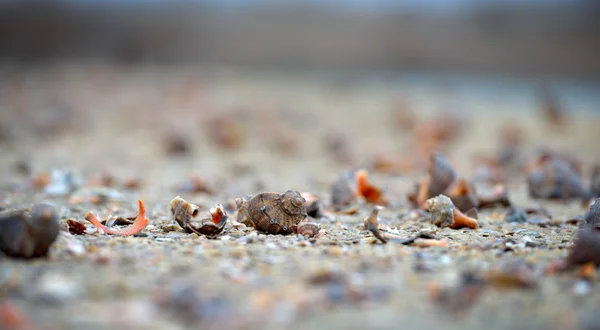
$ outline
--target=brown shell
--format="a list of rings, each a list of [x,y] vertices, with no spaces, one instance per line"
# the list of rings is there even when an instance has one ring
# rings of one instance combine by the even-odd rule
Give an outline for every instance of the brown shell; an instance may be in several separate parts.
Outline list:
[[[387,239],[380,233],[378,226],[378,221],[377,219],[379,211],[383,208],[379,206],[375,206],[370,215],[364,219],[364,225],[365,229],[370,231],[373,235],[375,237],[381,241],[383,243],[387,243]]]
[[[335,179],[331,186],[331,191],[332,205],[334,209],[339,210],[343,209],[352,204],[356,201],[356,190],[355,175],[355,171],[351,170],[347,170],[338,175]]]
[[[594,168],[591,179],[591,184],[590,191],[593,197],[600,197],[600,166],[598,166]]]
[[[307,217],[305,204],[305,200],[298,192],[289,190],[283,194],[268,192],[259,194],[251,199],[248,204],[248,209],[249,215],[256,229],[271,234],[289,234],[293,232],[294,227]]]
[[[191,219],[197,216],[199,210],[199,206],[189,203],[183,199],[181,197],[177,196],[170,202],[171,210],[174,219],[179,225],[182,228],[188,233],[192,232],[187,228],[187,225]]]
[[[454,223],[454,206],[450,198],[443,195],[439,195],[435,197],[427,200],[426,203],[428,210],[431,214],[431,218],[433,223],[438,226],[443,228],[452,226]]]
[[[530,195],[535,198],[557,199],[578,198],[585,197],[587,194],[584,188],[581,180],[575,169],[567,162],[561,159],[551,157],[540,162],[535,166],[530,166],[527,178],[529,191]]]
[[[600,198],[597,198],[590,207],[589,211],[586,213],[585,220],[587,224],[591,226],[596,228],[600,228]]]
[[[313,194],[308,192],[304,192],[300,195],[306,200],[305,204],[308,216],[317,219],[321,218],[323,215],[320,204],[319,198]]]
[[[450,189],[448,195],[456,207],[463,212],[467,211],[478,206],[478,199],[476,195],[475,190],[467,181],[463,179],[459,179]]]
[[[427,196],[430,198],[436,196],[445,192],[450,186],[454,181],[456,177],[455,171],[446,156],[440,153],[435,153],[431,155],[429,167],[429,175],[430,179],[429,183]]]
[[[318,224],[314,222],[302,222],[298,225],[296,230],[297,234],[302,235],[306,237],[314,237],[319,234],[319,229],[320,229]]]
[[[33,206],[31,211],[28,215],[23,211],[11,212],[0,217],[0,250],[8,256],[18,258],[36,258],[46,256],[50,247],[58,235],[60,228],[57,211],[52,205],[41,203]]]
[[[237,218],[236,216],[237,221],[243,224],[247,227],[254,227],[254,224],[251,219],[249,214],[248,207],[249,202],[253,197],[254,196],[250,195],[243,198],[236,198],[235,202],[238,209],[237,212]]]
[[[600,236],[597,230],[589,228],[582,228],[578,233],[574,243],[570,249],[566,260],[569,265],[578,265],[593,262],[596,266],[600,266]]]

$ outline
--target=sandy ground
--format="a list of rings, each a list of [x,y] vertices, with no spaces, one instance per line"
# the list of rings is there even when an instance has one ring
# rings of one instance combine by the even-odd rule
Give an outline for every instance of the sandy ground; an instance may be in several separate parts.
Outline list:
[[[445,150],[461,177],[471,178],[474,155],[496,155],[502,126],[515,124],[525,132],[520,156],[527,158],[539,145],[571,153],[582,161],[586,185],[592,166],[600,161],[596,141],[600,141],[598,86],[559,84],[558,94],[568,110],[566,123],[557,128],[539,117],[535,86],[521,81],[482,83],[408,77],[377,79],[370,76],[336,76],[258,72],[220,68],[172,67],[120,67],[102,64],[61,64],[30,68],[1,66],[0,97],[2,140],[0,144],[1,206],[4,210],[30,207],[34,202],[51,201],[57,205],[63,223],[68,219],[83,221],[88,210],[102,217],[135,215],[137,198],[145,202],[151,220],[142,237],[115,237],[94,232],[80,236],[62,232],[47,259],[19,261],[0,256],[0,298],[18,306],[35,327],[45,329],[321,328],[334,329],[428,329],[438,325],[448,329],[594,329],[599,327],[600,290],[594,281],[582,281],[573,273],[543,277],[543,266],[565,255],[577,226],[566,221],[586,211],[580,202],[535,201],[527,196],[524,177],[516,170],[510,177],[510,197],[519,207],[544,206],[557,222],[551,226],[504,222],[505,207],[480,211],[480,230],[439,229],[430,223],[404,217],[410,209],[406,198],[414,182],[425,175],[425,165],[401,175],[373,173],[371,179],[385,190],[392,203],[380,213],[380,223],[396,235],[409,236],[424,228],[449,241],[448,248],[422,248],[391,243],[378,245],[361,223],[372,207],[363,204],[358,214],[318,220],[324,233],[317,239],[260,234],[228,224],[222,236],[213,240],[185,233],[172,225],[169,202],[176,194],[200,206],[204,215],[216,203],[231,205],[235,198],[264,191],[313,191],[329,208],[331,182],[344,168],[369,167],[377,154],[405,158],[418,157],[410,129],[396,126],[392,112],[403,102],[421,121],[446,111],[461,117],[461,135]],[[527,289],[487,287],[475,303],[450,314],[451,307],[433,303],[432,293],[435,287],[454,287],[465,269],[486,269],[521,258],[531,266],[535,287]],[[65,168],[80,174],[84,185],[68,196],[53,196],[30,186],[30,176]],[[234,118],[244,135],[240,147],[224,149],[211,140],[209,120],[221,116]],[[85,197],[98,191],[89,183],[106,172],[117,180],[105,204],[93,204]],[[349,161],[338,162],[325,145],[330,134],[345,137],[351,155]],[[174,188],[195,175],[205,178],[215,193],[183,193]],[[180,135],[189,147],[185,154],[167,154],[167,138]],[[139,189],[122,189],[123,180],[139,179]],[[16,163],[28,163],[31,175],[17,174]],[[516,245],[507,251],[499,243],[511,238]],[[332,277],[318,285],[312,282],[325,273]]]

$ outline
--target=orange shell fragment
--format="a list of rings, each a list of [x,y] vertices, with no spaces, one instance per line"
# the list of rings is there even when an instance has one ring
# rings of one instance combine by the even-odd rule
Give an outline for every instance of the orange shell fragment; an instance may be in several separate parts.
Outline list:
[[[356,172],[357,195],[361,196],[368,202],[373,204],[382,205],[387,205],[388,201],[383,195],[381,189],[371,184],[368,180],[368,174],[366,170],[362,169]]]
[[[124,229],[120,230],[110,228],[103,225],[99,221],[96,216],[88,212],[85,217],[85,219],[92,223],[96,227],[100,229],[106,233],[113,235],[122,236],[129,236],[134,235],[138,233],[142,230],[148,225],[149,221],[145,216],[145,208],[142,201],[138,199],[139,208],[139,212],[137,216],[132,225]]]

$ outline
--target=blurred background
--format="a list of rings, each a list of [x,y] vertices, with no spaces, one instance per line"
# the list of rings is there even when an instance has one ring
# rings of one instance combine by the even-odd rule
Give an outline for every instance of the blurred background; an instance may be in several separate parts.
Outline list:
[[[598,18],[600,2],[590,0],[529,0],[525,1],[429,0],[357,0],[295,1],[251,0],[208,0],[186,1],[144,0],[89,0],[5,1],[0,6],[0,56],[17,60],[30,60],[56,58],[104,58],[130,62],[159,61],[194,61],[235,64],[272,65],[295,67],[382,69],[462,70],[472,72],[557,74],[597,79],[600,74],[600,22]]]
[[[596,158],[594,121],[580,119],[600,115],[600,2],[569,0],[487,1],[466,0],[340,1],[207,0],[193,1],[123,0],[59,0],[51,1],[1,1],[0,10],[0,132],[12,158],[40,158],[44,168],[76,164],[98,168],[95,154],[133,164],[141,157],[155,160],[172,146],[197,154],[181,166],[210,175],[222,173],[221,163],[233,163],[232,168],[262,166],[262,173],[280,173],[276,181],[302,185],[309,181],[292,173],[307,166],[327,178],[347,166],[363,166],[383,155],[420,155],[411,168],[423,168],[429,152],[435,149],[453,153],[455,159],[475,152],[496,153],[506,125],[515,125],[527,147],[549,146],[580,151],[583,157]],[[460,124],[463,141],[454,145],[415,147],[424,128],[439,114],[447,114]],[[117,170],[136,172],[135,167],[122,166]],[[343,154],[329,163],[331,152]],[[163,169],[165,165],[154,164],[148,168]],[[578,122],[561,120],[578,116]],[[211,157],[196,157],[210,151]]]

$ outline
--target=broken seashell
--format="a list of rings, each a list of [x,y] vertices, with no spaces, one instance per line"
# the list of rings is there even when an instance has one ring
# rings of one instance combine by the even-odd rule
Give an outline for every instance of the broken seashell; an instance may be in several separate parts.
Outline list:
[[[438,196],[427,200],[426,203],[428,209],[431,214],[431,218],[433,223],[440,227],[449,227],[455,229],[465,227],[473,229],[479,228],[477,219],[467,216],[454,207],[451,200],[447,196],[439,195]]]
[[[379,211],[384,207],[379,206],[375,206],[372,211],[370,215],[364,219],[364,225],[365,229],[370,231],[373,235],[375,237],[383,243],[387,243],[387,239],[381,234],[378,227],[379,225],[377,219]]]
[[[368,173],[365,169],[361,169],[356,172],[357,194],[362,197],[368,202],[373,204],[382,205],[387,205],[388,201],[383,195],[381,189],[371,184],[368,180]]]
[[[138,214],[134,222],[131,226],[124,229],[118,230],[107,227],[103,225],[99,221],[96,216],[89,212],[86,214],[85,219],[92,223],[96,228],[100,229],[106,233],[119,236],[129,236],[134,235],[138,233],[142,230],[148,225],[149,221],[145,216],[145,208],[143,202],[140,200],[138,200],[138,204],[139,210]]]

